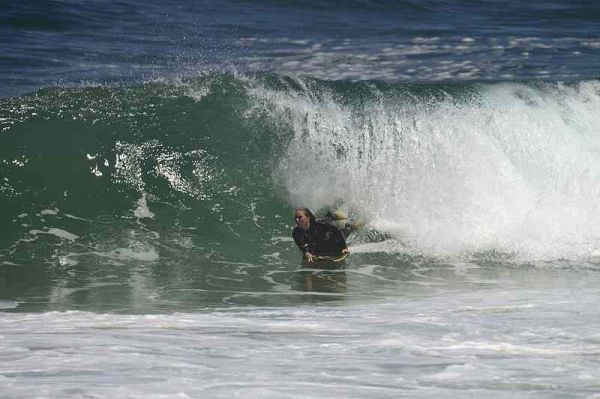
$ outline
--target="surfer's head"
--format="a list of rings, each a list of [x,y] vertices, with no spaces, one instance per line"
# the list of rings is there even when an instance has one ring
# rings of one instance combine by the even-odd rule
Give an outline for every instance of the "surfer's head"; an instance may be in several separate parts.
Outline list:
[[[300,207],[295,209],[295,217],[296,225],[303,230],[307,230],[310,228],[310,224],[315,220],[315,217],[309,209],[304,207]]]

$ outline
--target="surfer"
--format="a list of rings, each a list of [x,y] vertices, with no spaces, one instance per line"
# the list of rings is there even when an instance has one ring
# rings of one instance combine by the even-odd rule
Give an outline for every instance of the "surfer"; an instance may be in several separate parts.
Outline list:
[[[321,256],[338,257],[349,252],[345,240],[344,236],[339,229],[332,225],[316,219],[312,212],[307,208],[301,207],[295,209],[295,218],[296,226],[292,234],[294,241],[302,252],[306,261],[311,262],[315,261],[316,257]]]

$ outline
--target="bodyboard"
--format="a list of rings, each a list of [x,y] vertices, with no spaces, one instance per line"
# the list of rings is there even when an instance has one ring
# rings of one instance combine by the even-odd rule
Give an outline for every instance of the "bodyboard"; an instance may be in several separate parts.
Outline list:
[[[323,262],[330,263],[340,263],[342,262],[348,257],[349,253],[347,252],[336,257],[332,256],[317,256],[313,257],[315,263],[325,263]]]

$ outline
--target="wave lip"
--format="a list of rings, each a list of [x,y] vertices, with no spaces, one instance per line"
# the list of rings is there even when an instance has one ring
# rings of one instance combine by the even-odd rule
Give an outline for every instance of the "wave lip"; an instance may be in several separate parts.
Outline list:
[[[279,168],[293,203],[319,208],[341,199],[364,211],[374,227],[388,232],[423,252],[437,254],[454,254],[498,250],[535,259],[583,258],[600,246],[596,205],[600,187],[593,177],[600,172],[600,143],[594,133],[600,107],[600,86],[594,80],[570,86],[558,84],[530,85],[512,83],[472,86],[472,90],[459,89],[453,93],[440,88],[437,95],[430,96],[416,89],[407,93],[379,94],[374,89],[370,98],[357,102],[341,103],[333,93],[308,96],[267,94],[277,99],[274,114],[289,114],[287,120],[294,135]]]

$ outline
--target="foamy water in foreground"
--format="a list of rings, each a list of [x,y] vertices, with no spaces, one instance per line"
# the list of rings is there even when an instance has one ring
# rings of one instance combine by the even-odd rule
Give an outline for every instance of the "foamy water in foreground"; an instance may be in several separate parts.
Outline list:
[[[600,103],[598,19],[600,3],[551,0],[540,2],[504,1],[384,2],[352,0],[341,2],[294,1],[109,2],[22,0],[2,3],[0,75],[0,398],[350,398],[600,398],[599,288],[600,284]],[[343,270],[304,269],[290,235],[294,206],[307,206],[318,212],[339,205],[361,218],[365,228],[350,241],[351,254]]]
[[[0,396],[14,398],[104,397],[108,398],[285,397],[295,398],[318,397],[392,398],[401,397],[524,397],[555,398],[595,397],[600,388],[600,308],[598,304],[599,275],[593,268],[563,269],[558,267],[504,268],[480,268],[465,265],[452,267],[430,277],[424,285],[395,282],[405,294],[396,298],[352,299],[352,270],[347,277],[348,291],[337,293],[337,301],[329,303],[317,300],[319,292],[304,291],[306,304],[297,306],[202,309],[185,313],[130,315],[81,312],[9,313],[16,303],[2,302],[7,313],[0,313]],[[362,269],[362,278],[376,278],[381,289],[385,289],[386,279],[377,279],[377,266]],[[281,290],[281,297],[301,293]]]

